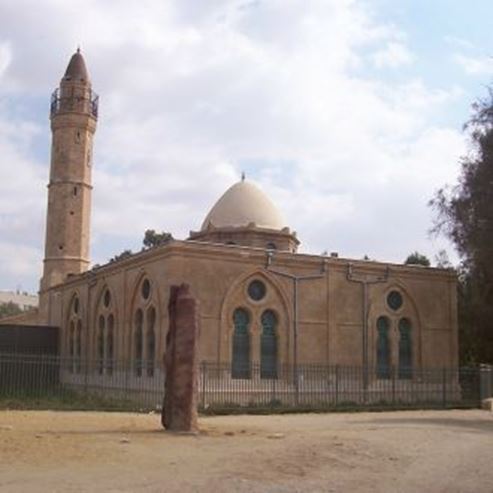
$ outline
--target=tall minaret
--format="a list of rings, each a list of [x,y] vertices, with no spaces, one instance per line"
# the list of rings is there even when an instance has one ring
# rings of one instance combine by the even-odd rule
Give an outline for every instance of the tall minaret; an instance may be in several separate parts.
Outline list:
[[[53,93],[51,101],[51,120],[52,140],[50,174],[48,189],[48,200],[45,247],[44,270],[41,282],[41,292],[65,280],[69,274],[76,274],[86,271],[89,265],[90,218],[91,212],[91,179],[93,138],[96,128],[98,105],[98,97],[92,92],[89,77],[82,54],[78,48],[70,61],[58,89]]]

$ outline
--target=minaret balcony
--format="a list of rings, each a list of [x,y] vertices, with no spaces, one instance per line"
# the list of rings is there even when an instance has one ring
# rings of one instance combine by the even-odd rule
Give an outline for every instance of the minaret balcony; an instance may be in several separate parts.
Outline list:
[[[91,90],[88,91],[88,97],[78,96],[61,97],[59,87],[53,93],[51,97],[50,112],[51,117],[55,116],[58,114],[68,112],[79,112],[91,114],[96,120],[98,117],[99,96]]]

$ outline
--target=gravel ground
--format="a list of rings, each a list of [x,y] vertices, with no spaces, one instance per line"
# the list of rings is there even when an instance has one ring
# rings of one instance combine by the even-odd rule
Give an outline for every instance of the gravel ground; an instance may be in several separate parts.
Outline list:
[[[371,413],[204,417],[200,419],[201,432],[197,436],[170,434],[160,430],[160,416],[121,413],[27,411],[0,411],[0,492],[215,492],[280,492],[445,492],[493,492],[493,413],[479,410]]]

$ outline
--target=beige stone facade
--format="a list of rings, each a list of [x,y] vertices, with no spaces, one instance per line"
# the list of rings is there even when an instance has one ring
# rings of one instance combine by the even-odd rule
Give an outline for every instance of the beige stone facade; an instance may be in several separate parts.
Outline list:
[[[249,181],[242,180],[225,193],[207,216],[200,232],[192,232],[188,240],[174,241],[85,272],[89,259],[88,249],[91,187],[90,164],[95,117],[87,102],[92,101],[89,86],[68,80],[64,92],[70,86],[83,99],[81,105],[53,115],[53,155],[50,181],[45,268],[41,296],[40,323],[61,327],[61,355],[81,360],[100,360],[102,374],[116,359],[134,365],[138,374],[152,377],[154,365],[162,359],[168,323],[167,306],[171,285],[189,284],[201,307],[200,351],[202,360],[228,363],[241,356],[258,363],[268,356],[270,365],[314,363],[375,368],[379,366],[421,368],[456,367],[458,354],[456,276],[447,270],[302,254],[296,253],[299,241],[267,196]],[[270,345],[266,355],[267,339]]]
[[[339,259],[279,252],[269,259],[266,249],[185,241],[175,241],[165,246],[155,248],[75,277],[49,291],[49,324],[63,328],[62,353],[69,354],[70,325],[72,321],[80,327],[80,354],[90,359],[98,358],[99,318],[113,316],[113,357],[130,361],[135,358],[135,332],[137,325],[149,326],[148,315],[155,310],[155,359],[162,356],[168,324],[167,305],[170,285],[186,282],[201,303],[201,326],[200,347],[202,360],[230,362],[232,358],[234,325],[233,314],[238,307],[249,313],[250,355],[252,361],[260,361],[261,315],[268,309],[277,314],[278,364],[293,363],[295,330],[294,281],[274,272],[281,272],[299,276],[321,275],[317,278],[298,281],[297,324],[297,342],[298,364],[313,363],[361,366],[366,357],[370,366],[376,365],[377,351],[377,319],[383,315],[390,320],[389,336],[391,364],[398,366],[399,320],[408,319],[411,325],[413,368],[453,367],[457,364],[456,280],[454,275],[442,270]],[[252,280],[260,280],[267,286],[264,298],[256,302],[248,295],[248,287]],[[395,311],[388,305],[387,297],[394,290],[402,295],[402,306]],[[146,300],[143,294],[143,283],[147,280],[151,291]],[[351,276],[362,280],[379,282],[365,285],[351,280]],[[140,309],[144,315],[144,323],[136,322],[136,314]],[[111,310],[106,309],[104,299],[109,293]],[[143,346],[143,360],[147,358],[145,340]],[[73,303],[78,305],[76,314]]]

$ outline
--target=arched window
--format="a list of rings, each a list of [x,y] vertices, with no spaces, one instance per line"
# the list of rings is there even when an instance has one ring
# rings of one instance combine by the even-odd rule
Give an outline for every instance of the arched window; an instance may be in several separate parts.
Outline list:
[[[250,341],[249,326],[250,318],[248,312],[242,308],[235,309],[233,316],[234,328],[232,354],[232,378],[250,378]]]
[[[146,355],[147,359],[147,376],[152,377],[154,376],[155,358],[155,333],[154,329],[156,318],[156,313],[155,309],[152,305],[147,311],[147,337],[146,335],[147,353]]]
[[[68,309],[68,316],[66,334],[66,345],[64,351],[64,356],[68,355],[67,365],[70,372],[80,373],[81,367],[82,343],[82,324],[81,320],[82,316],[82,310],[80,301],[78,295],[75,294],[71,300]]]
[[[401,379],[411,379],[413,371],[412,350],[411,324],[410,320],[406,318],[400,319],[398,327],[399,331],[399,356],[398,377]]]
[[[77,323],[76,327],[75,358],[76,356],[75,365],[75,369],[76,373],[80,373],[81,369],[82,344],[82,327],[81,320],[78,320]]]
[[[97,316],[96,348],[97,370],[100,375],[105,375],[112,376],[115,365],[115,342],[117,327],[115,316],[115,301],[109,288],[106,286],[101,293],[98,303]]]
[[[104,316],[100,314],[98,321],[97,349],[97,366],[99,374],[103,374],[104,368],[104,341],[105,321]]]
[[[135,315],[135,319],[134,340],[134,368],[136,376],[140,377],[142,375],[143,355],[143,313],[141,309],[138,309]]]
[[[70,321],[69,336],[69,358],[70,356],[69,371],[73,372],[74,351],[75,339],[74,333],[75,333],[74,321]]]
[[[148,377],[154,377],[156,370],[156,360],[157,346],[159,339],[159,311],[158,286],[150,279],[146,276],[143,276],[135,288],[133,306],[134,320],[133,345],[132,354],[134,371],[136,375],[140,377],[145,373]]]
[[[277,327],[277,318],[275,314],[272,310],[265,310],[261,317],[262,330],[261,339],[261,351],[260,370],[261,378],[277,378],[277,359],[278,355],[276,325]]]
[[[377,330],[378,334],[377,339],[377,378],[387,379],[390,378],[390,346],[389,333],[390,323],[388,317],[380,316],[377,321]]]
[[[110,314],[107,319],[107,325],[106,348],[106,373],[111,376],[113,372],[114,361],[113,363],[114,357],[114,318],[113,314]]]

